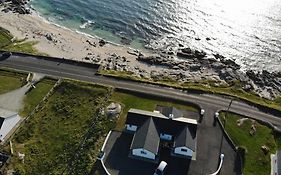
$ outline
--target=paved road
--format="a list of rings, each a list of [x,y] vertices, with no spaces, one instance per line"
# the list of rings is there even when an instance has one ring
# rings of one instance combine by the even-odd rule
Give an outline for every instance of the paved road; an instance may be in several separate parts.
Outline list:
[[[151,85],[135,82],[118,80],[101,76],[94,75],[98,69],[91,67],[86,67],[79,64],[75,65],[67,63],[62,60],[60,62],[52,60],[52,61],[41,59],[31,56],[20,56],[14,55],[9,58],[0,60],[0,67],[5,67],[32,72],[41,73],[57,77],[67,78],[108,85],[119,88],[128,90],[132,90],[137,92],[169,98],[194,103],[205,109],[214,111],[219,110],[226,110],[231,100],[230,98],[212,95],[204,95],[192,94],[179,91],[179,90]],[[234,101],[231,106],[230,111],[246,116],[256,119],[264,121],[269,122],[280,128],[281,128],[281,116],[276,116],[262,112],[258,108],[254,107],[242,102],[238,101]]]

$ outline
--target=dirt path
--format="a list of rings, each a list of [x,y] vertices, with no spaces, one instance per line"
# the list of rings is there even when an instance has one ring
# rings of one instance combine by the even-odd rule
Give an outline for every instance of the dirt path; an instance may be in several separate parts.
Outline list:
[[[31,82],[28,83],[24,86],[20,88],[4,94],[0,95],[0,108],[16,112],[19,112],[22,107],[25,94],[31,87],[33,82],[34,83],[35,83],[41,80],[41,79],[45,76],[41,74],[33,74],[32,84]]]

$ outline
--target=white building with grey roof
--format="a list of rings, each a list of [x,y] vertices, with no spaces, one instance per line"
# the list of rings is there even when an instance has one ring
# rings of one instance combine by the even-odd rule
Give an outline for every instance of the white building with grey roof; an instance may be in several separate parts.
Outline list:
[[[195,160],[196,159],[197,127],[197,120],[193,119],[184,118],[180,111],[180,110],[169,108],[169,109],[162,110],[166,112],[160,113],[163,111],[155,111],[153,112],[135,109],[130,109],[128,113],[125,126],[125,130],[133,134],[134,134],[130,149],[131,151],[131,155],[137,158],[143,158],[152,161],[156,161],[159,156],[160,142],[172,143],[172,150],[171,155],[176,156],[182,157]]]
[[[10,111],[3,109],[0,108],[0,141],[2,142],[6,140],[9,135],[14,130],[17,125],[21,120],[21,118],[18,114],[18,113]]]

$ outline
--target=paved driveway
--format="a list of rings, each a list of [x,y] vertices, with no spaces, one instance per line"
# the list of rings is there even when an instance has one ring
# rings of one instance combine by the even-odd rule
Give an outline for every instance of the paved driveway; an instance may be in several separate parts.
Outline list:
[[[160,160],[165,160],[168,164],[168,168],[165,175],[203,175],[210,174],[216,171],[220,161],[219,157],[221,153],[226,154],[220,174],[223,175],[238,175],[240,171],[239,160],[236,155],[236,153],[224,136],[219,124],[215,122],[213,116],[215,111],[206,110],[206,114],[201,123],[199,124],[197,132],[197,159],[194,161],[174,157],[170,156],[170,150],[166,149],[161,149],[160,156]],[[131,143],[133,135],[127,133],[113,132],[109,139],[105,148],[106,155],[105,158],[105,164],[107,168],[112,175],[148,175],[152,174],[157,166],[157,164],[149,163],[144,161],[136,160],[128,158]]]

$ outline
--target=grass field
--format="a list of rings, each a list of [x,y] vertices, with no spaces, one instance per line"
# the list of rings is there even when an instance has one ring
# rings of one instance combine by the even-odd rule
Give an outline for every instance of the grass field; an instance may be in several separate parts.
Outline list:
[[[270,153],[275,153],[277,149],[281,147],[281,136],[275,133],[269,128],[255,121],[256,132],[252,137],[250,134],[252,124],[252,120],[247,120],[240,126],[237,125],[237,120],[242,117],[234,114],[228,114],[225,127],[227,131],[231,138],[237,146],[242,147],[246,149],[245,159],[243,173],[246,175],[265,175],[270,174]],[[261,148],[263,146],[267,146],[270,152],[265,155]],[[220,117],[224,123],[225,116],[224,112]]]
[[[2,94],[19,88],[25,83],[25,79],[27,75],[23,73],[13,72],[14,71],[4,70],[0,69],[0,94]]]
[[[24,107],[20,114],[22,117],[26,117],[36,106],[44,97],[50,90],[54,85],[56,81],[56,80],[51,79],[47,78],[42,79],[40,82],[36,84],[36,88],[34,89],[33,89],[27,93],[25,98],[24,101]]]
[[[46,54],[38,52],[34,47],[37,43],[35,42],[28,42],[24,40],[20,40],[14,39],[13,41],[13,37],[10,33],[10,32],[0,27],[0,49],[2,50],[19,52],[32,54],[37,55],[46,55]]]
[[[19,132],[15,136],[13,142],[15,152],[20,152],[25,154],[25,159],[24,164],[15,157],[12,160],[10,166],[15,168],[20,175],[70,174],[69,172],[76,175],[89,174],[94,163],[96,155],[102,144],[104,135],[114,126],[114,122],[109,120],[105,116],[100,116],[99,110],[106,100],[105,96],[109,94],[108,89],[98,86],[68,82],[64,82],[57,87],[54,93],[48,100],[42,109],[28,120],[21,128]],[[89,133],[82,149],[78,149],[80,144],[86,133]],[[72,169],[65,172],[67,165],[71,165]],[[73,157],[78,151],[79,153],[78,157]],[[95,125],[90,126],[93,121],[95,121]]]
[[[186,105],[173,103],[171,102],[161,100],[161,99],[137,96],[136,95],[128,94],[120,92],[114,92],[111,99],[112,101],[120,103],[123,107],[122,113],[117,123],[116,130],[122,130],[124,127],[125,122],[127,113],[130,108],[133,108],[145,110],[152,111],[155,109],[156,105],[171,106],[175,107],[179,109],[195,111],[197,111],[197,109],[193,107]]]

